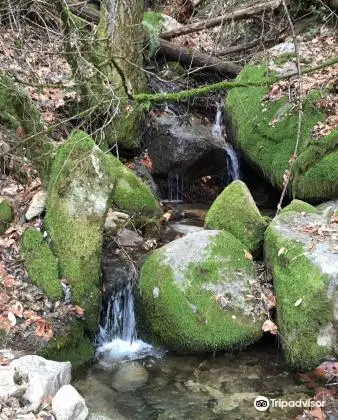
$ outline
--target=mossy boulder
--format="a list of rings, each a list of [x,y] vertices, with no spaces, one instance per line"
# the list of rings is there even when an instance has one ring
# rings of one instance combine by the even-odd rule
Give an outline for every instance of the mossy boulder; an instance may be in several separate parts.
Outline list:
[[[112,170],[109,157],[100,150],[89,136],[82,132],[78,131],[73,133],[65,144],[59,149],[54,161],[49,183],[45,222],[47,230],[51,238],[53,249],[58,259],[60,275],[68,280],[72,287],[72,294],[76,303],[84,309],[88,328],[94,332],[97,327],[101,304],[100,281],[100,266],[103,236],[103,226],[107,210],[111,203],[113,193],[116,182],[115,174]]]
[[[281,210],[280,214],[283,214],[287,212],[292,211],[299,213],[312,213],[316,214],[319,213],[318,209],[310,204],[300,200],[296,199],[295,198],[292,202]]]
[[[0,235],[4,233],[7,229],[12,220],[13,216],[13,212],[10,203],[5,199],[1,199],[0,197]]]
[[[288,167],[290,158],[294,154],[298,121],[298,110],[288,99],[286,95],[277,100],[269,102],[264,100],[265,95],[270,91],[270,86],[264,85],[264,81],[275,74],[270,70],[268,64],[247,64],[235,80],[244,86],[229,90],[225,106],[231,140],[241,152],[244,159],[273,185],[279,189],[283,189],[283,174]],[[303,113],[298,154],[294,167],[294,173],[289,189],[290,195],[306,201],[315,202],[338,196],[338,167],[336,163],[338,158],[338,129],[323,137],[319,141],[312,138],[312,132],[315,125],[325,119],[325,113],[315,104],[324,92],[313,90],[303,99]],[[261,86],[245,86],[245,83],[262,82]]]
[[[253,262],[245,257],[245,246],[228,232],[210,230],[192,233],[174,241],[155,251],[146,259],[141,271],[137,300],[141,326],[145,335],[154,343],[162,345],[171,350],[182,353],[193,353],[218,350],[228,350],[244,347],[260,338],[262,334],[261,326],[264,318],[263,311],[257,310],[252,301],[245,296],[253,294],[251,287],[255,279]]]
[[[338,302],[338,258],[334,248],[334,239],[338,232],[337,226],[333,223],[328,226],[330,231],[326,237],[316,234],[316,229],[325,226],[326,221],[318,214],[302,214],[294,212],[287,212],[276,217],[268,227],[265,237],[265,252],[267,264],[271,267],[277,299],[277,322],[285,357],[290,366],[297,369],[310,370],[317,366],[324,356],[338,357],[338,316],[337,312]]]
[[[263,243],[265,229],[268,225],[267,221],[263,218],[254,201],[247,186],[241,181],[238,180],[233,182],[225,188],[212,205],[207,214],[205,222],[207,228],[214,229],[219,229],[227,231],[231,233],[246,246],[249,251],[254,254],[258,254]]]
[[[152,217],[159,217],[162,213],[162,211],[158,201],[153,194],[148,186],[130,170],[123,165],[117,158],[110,156],[111,165],[114,169],[114,173],[117,180],[116,186],[113,198],[113,204],[122,211],[134,216],[134,218],[143,217],[151,218]]]
[[[58,259],[60,275],[68,280],[72,286],[72,293],[76,303],[85,309],[87,325],[92,332],[97,328],[101,303],[100,282],[100,263],[101,259],[104,223],[107,212],[113,201],[121,210],[132,212],[137,215],[154,216],[161,212],[157,201],[146,185],[129,170],[123,166],[119,160],[110,154],[103,153],[90,136],[80,131],[75,131],[58,151],[52,167],[49,184],[45,222],[49,234],[52,240],[53,248]]]
[[[75,368],[94,359],[94,350],[89,338],[85,335],[83,322],[75,319],[71,319],[66,326],[63,327],[62,331],[57,331],[54,337],[51,338],[46,346],[38,351],[38,354],[48,359],[59,361],[69,361],[72,363],[72,367]]]
[[[45,241],[41,232],[34,228],[27,228],[23,234],[21,240],[21,252],[24,259],[24,265],[32,282],[41,288],[46,294],[50,298],[54,300],[60,300],[62,297],[62,287],[58,275],[57,261],[51,250]]]

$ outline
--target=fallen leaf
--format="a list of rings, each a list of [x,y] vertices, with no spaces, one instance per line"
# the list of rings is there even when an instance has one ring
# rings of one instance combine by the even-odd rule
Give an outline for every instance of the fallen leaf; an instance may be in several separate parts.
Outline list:
[[[84,310],[84,309],[77,305],[76,305],[69,307],[69,312],[73,313],[80,316],[84,316],[85,311]]]
[[[278,252],[278,256],[280,256],[287,253],[287,249],[285,247],[281,247],[283,248],[280,248]]]
[[[296,307],[300,306],[303,300],[302,298],[301,298],[297,300],[294,305]]]
[[[9,311],[7,316],[9,321],[10,321],[11,325],[14,326],[16,325],[16,318],[14,314],[10,311]]]
[[[244,250],[244,257],[249,260],[253,260],[253,258],[251,254],[252,253],[250,253],[246,250]]]
[[[273,335],[276,335],[278,331],[278,329],[277,325],[270,320],[266,320],[263,324],[262,326],[262,330],[265,332],[269,332]]]

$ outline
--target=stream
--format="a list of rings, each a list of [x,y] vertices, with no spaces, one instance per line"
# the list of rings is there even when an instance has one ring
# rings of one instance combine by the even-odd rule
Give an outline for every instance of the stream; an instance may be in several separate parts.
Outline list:
[[[100,330],[97,341],[97,355],[99,362],[89,368],[76,374],[74,381],[74,385],[84,397],[91,413],[96,413],[93,419],[130,420],[172,420],[265,419],[291,419],[302,412],[303,408],[271,408],[262,414],[254,409],[253,402],[258,395],[289,401],[306,400],[311,397],[313,391],[295,379],[295,374],[287,369],[282,359],[282,355],[275,337],[268,336],[261,342],[240,352],[192,355],[175,355],[154,347],[137,337],[133,295],[135,277],[130,266],[128,277],[120,276],[123,280],[111,294],[110,299],[104,304]],[[178,233],[183,234],[202,228],[204,215],[207,209],[205,205],[197,207],[181,204],[175,204],[175,213],[181,218],[163,226],[162,239],[163,243],[170,242]]]
[[[146,251],[130,251],[127,258],[119,248],[108,243],[104,246],[103,275],[105,281],[100,330],[95,342],[97,363],[88,369],[77,373],[73,383],[85,399],[93,419],[130,420],[172,420],[265,419],[291,419],[303,412],[303,407],[271,407],[265,412],[256,411],[252,402],[259,396],[286,401],[308,400],[313,392],[296,379],[295,374],[286,368],[275,337],[270,336],[243,351],[182,356],[171,354],[144,341],[137,334],[137,315],[134,310],[134,291],[137,279],[137,272]],[[184,181],[178,174],[168,174],[167,197],[163,197],[163,201],[172,208],[173,216],[169,223],[163,226],[160,241],[162,245],[188,233],[203,229],[204,218],[209,206],[184,203],[183,196]],[[237,154],[227,139],[223,129],[222,102],[217,107],[212,133],[214,137],[224,142],[224,150],[227,156],[228,183],[240,178],[239,162]]]

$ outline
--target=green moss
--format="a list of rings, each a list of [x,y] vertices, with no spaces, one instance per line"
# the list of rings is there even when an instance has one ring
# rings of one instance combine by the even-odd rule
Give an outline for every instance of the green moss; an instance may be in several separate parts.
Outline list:
[[[332,320],[332,305],[328,300],[327,294],[328,280],[327,275],[322,274],[309,260],[305,254],[306,250],[300,243],[286,238],[277,232],[275,224],[283,218],[296,213],[288,212],[274,220],[266,231],[265,240],[265,253],[268,264],[272,267],[274,286],[277,298],[277,312],[279,333],[281,334],[281,341],[287,361],[294,369],[311,370],[316,367],[327,353],[329,349],[317,345],[317,337],[321,326]],[[279,250],[283,248],[288,250],[278,256]],[[295,303],[302,298],[301,304],[295,307]]]
[[[72,294],[75,302],[85,310],[86,320],[88,328],[94,332],[97,327],[101,303],[100,282],[100,266],[103,236],[103,226],[106,212],[111,200],[115,180],[108,162],[108,155],[103,154],[97,147],[89,136],[82,132],[74,132],[67,141],[59,150],[53,164],[48,192],[47,207],[45,223],[51,237],[54,250],[58,258],[60,274],[72,284]]]
[[[45,185],[47,183],[49,172],[54,151],[54,145],[45,134],[44,125],[42,121],[40,113],[28,95],[26,91],[4,72],[0,72],[0,122],[13,131],[20,127],[24,135],[27,136],[24,141],[18,142],[16,151],[18,151],[34,164],[39,174]]]
[[[306,213],[318,213],[318,210],[313,206],[305,202],[300,200],[294,199],[292,202],[281,210],[280,214],[283,214],[287,212],[292,211],[299,213],[305,212]]]
[[[268,93],[271,88],[263,86],[255,87],[240,87],[230,90],[226,102],[226,108],[232,123],[234,140],[248,162],[262,173],[265,178],[278,188],[283,188],[283,173],[288,167],[288,162],[294,151],[296,138],[298,119],[298,109],[289,104],[286,96],[273,102],[264,102],[264,95]],[[334,163],[338,141],[337,131],[316,142],[310,141],[313,127],[319,122],[324,120],[325,114],[315,103],[323,92],[313,91],[303,100],[303,115],[298,154],[298,158],[295,165],[293,181],[290,185],[290,194],[301,199],[315,201],[338,195],[337,167]],[[246,65],[235,81],[241,83],[252,83],[269,78],[271,76],[266,65]]]
[[[156,343],[164,345],[168,348],[181,353],[221,350],[230,350],[236,348],[242,348],[258,339],[261,335],[261,323],[244,316],[242,312],[233,308],[225,310],[215,302],[215,295],[201,287],[210,283],[217,284],[233,280],[234,273],[238,270],[245,276],[253,276],[253,267],[252,262],[244,258],[244,249],[241,243],[230,234],[225,231],[213,238],[210,248],[210,254],[199,263],[191,263],[187,270],[183,273],[185,286],[183,290],[177,286],[172,269],[165,261],[165,255],[163,250],[158,250],[148,257],[142,268],[140,277],[138,305],[140,309],[141,319],[147,329],[148,337]],[[153,291],[156,286],[160,290],[158,298],[154,299]]]
[[[258,254],[261,246],[263,242],[264,234],[267,224],[261,215],[246,185],[241,181],[235,181],[228,185],[224,190],[217,198],[208,211],[205,222],[207,227],[213,229],[221,229],[230,232],[246,246],[251,253]]]
[[[11,337],[10,334],[6,330],[0,329],[0,348],[6,348],[8,346],[8,342],[9,342]]]
[[[94,357],[94,351],[89,339],[89,338],[84,335],[83,322],[76,320],[71,320],[63,332],[50,340],[47,346],[38,353],[40,355],[48,359],[59,361],[70,361],[73,368],[81,365],[92,360]]]
[[[0,235],[4,233],[7,229],[12,220],[13,216],[13,212],[9,202],[7,200],[3,199],[0,203]]]
[[[103,236],[103,227],[107,209],[111,206],[112,202],[122,210],[131,213],[136,216],[153,216],[159,213],[160,209],[157,201],[147,186],[134,174],[122,165],[120,161],[110,154],[104,154],[86,133],[75,131],[59,150],[55,159],[50,178],[45,222],[58,258],[60,274],[69,280],[72,286],[72,292],[76,303],[85,309],[87,325],[90,330],[94,332],[97,328],[101,302],[100,286],[101,282],[101,271],[100,267]]]
[[[48,297],[54,300],[60,300],[62,297],[62,287],[58,276],[57,261],[55,257],[45,241],[44,240],[42,233],[34,228],[27,228],[23,234],[21,240],[21,250],[24,260],[25,267],[32,282],[38,286],[46,293]]]
[[[162,212],[158,202],[148,186],[130,170],[123,165],[118,159],[112,157],[112,162],[114,166],[114,173],[118,180],[113,199],[114,204],[120,209],[136,216],[145,216],[149,217],[160,216]]]

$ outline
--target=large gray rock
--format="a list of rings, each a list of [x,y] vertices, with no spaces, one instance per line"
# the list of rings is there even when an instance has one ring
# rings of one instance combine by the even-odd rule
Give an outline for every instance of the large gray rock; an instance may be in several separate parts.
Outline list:
[[[288,212],[275,218],[266,231],[264,247],[267,263],[271,266],[277,298],[277,311],[279,332],[283,338],[281,342],[284,347],[285,356],[290,365],[299,369],[313,369],[318,365],[323,357],[329,356],[338,357],[338,224],[322,215],[314,214],[302,214],[294,212]]]
[[[149,374],[147,370],[143,366],[137,362],[132,361],[121,365],[118,369],[114,374],[112,380],[112,388],[119,392],[124,392],[133,391],[145,385],[149,378]]]
[[[176,173],[188,180],[192,180],[205,175],[218,175],[226,177],[227,169],[227,162],[224,139],[212,135],[212,129],[211,125],[202,125],[197,119],[190,123],[186,122],[176,115],[164,114],[155,118],[152,122],[145,139],[145,145],[152,163],[152,174],[166,175],[169,173]]]
[[[20,384],[16,383],[19,381],[15,381],[15,371],[13,367],[9,366],[0,366],[0,402],[5,403],[9,398],[14,397],[20,397],[25,393],[26,389],[26,383],[24,382]]]
[[[15,373],[26,380],[27,386],[23,397],[29,402],[32,410],[36,410],[48,396],[54,396],[62,386],[70,383],[71,377],[71,362],[59,362],[48,360],[36,355],[27,355],[15,360],[10,363],[10,368],[17,372]]]
[[[174,351],[194,353],[208,351],[241,348],[259,339],[262,333],[261,326],[265,317],[265,309],[262,301],[260,287],[255,275],[254,265],[244,245],[230,233],[216,230],[207,230],[189,234],[168,244],[152,253],[146,260],[142,268],[138,290],[139,311],[145,331],[152,340]]]
[[[59,389],[52,401],[52,408],[57,420],[85,420],[88,416],[89,412],[84,399],[83,398],[72,385],[65,385]]]

